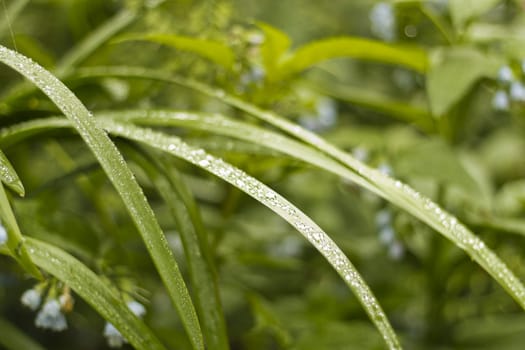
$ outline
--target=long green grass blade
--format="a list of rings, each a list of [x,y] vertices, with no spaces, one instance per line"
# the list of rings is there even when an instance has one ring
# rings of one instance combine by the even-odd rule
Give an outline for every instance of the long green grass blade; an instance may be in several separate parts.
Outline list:
[[[401,347],[393,330],[384,312],[366,283],[349,260],[331,238],[312,220],[287,200],[268,187],[249,175],[218,158],[212,156],[201,149],[195,148],[185,143],[176,137],[171,137],[161,133],[127,124],[118,123],[108,119],[101,119],[99,124],[112,134],[142,143],[171,154],[183,159],[221,178],[257,200],[287,221],[303,235],[328,261],[355,294],[369,316],[382,335],[384,340],[390,349],[400,349]]]
[[[15,20],[29,2],[29,0],[17,0],[13,1],[7,9],[6,13],[0,16],[0,37],[7,34],[6,32],[9,27]]]
[[[24,196],[25,192],[24,187],[21,181],[13,167],[3,152],[0,149],[0,180],[7,186],[21,196]]]
[[[0,344],[7,350],[18,350],[22,349],[27,350],[44,350],[46,349],[36,342],[21,330],[6,320],[0,317],[0,328],[2,331],[2,335],[0,338]]]
[[[138,230],[167,289],[172,302],[177,309],[194,348],[203,349],[203,341],[196,313],[189,294],[177,264],[172,255],[162,231],[141,189],[121,155],[106,133],[97,127],[91,114],[68,88],[47,71],[29,59],[0,45],[0,61],[22,74],[46,94],[57,106],[72,123],[76,130],[93,153],[120,195]]]
[[[456,218],[442,209],[438,205],[400,181],[391,178],[371,168],[354,158],[349,154],[332,145],[317,135],[269,111],[263,110],[236,97],[193,80],[171,76],[167,73],[159,71],[125,67],[111,68],[103,68],[87,69],[77,73],[77,78],[84,78],[102,76],[110,76],[156,80],[184,86],[220,100],[278,128],[321,151],[350,169],[363,179],[359,184],[400,207],[427,224],[462,249],[490,274],[521,306],[525,309],[525,288],[521,282],[499,257],[486,247],[484,243]]]
[[[1,223],[7,232],[8,239],[6,245],[11,256],[29,273],[34,277],[38,279],[43,279],[42,275],[29,256],[25,243],[25,239],[20,230],[17,221],[10,204],[6,193],[3,184],[0,182],[0,215]]]
[[[131,24],[137,17],[137,12],[129,9],[123,9],[91,33],[81,42],[70,51],[61,59],[56,68],[54,73],[57,75],[61,75],[66,74],[69,70],[85,60],[90,56],[101,46],[123,29]]]
[[[119,298],[118,294],[99,278],[96,274],[75,258],[62,250],[56,247],[29,237],[26,242],[29,252],[36,264],[66,284],[97,311],[103,317],[114,325],[127,340],[131,344],[137,349],[147,350],[152,349],[164,350],[165,348],[147,326],[131,312],[123,300]]]
[[[220,42],[206,39],[171,34],[153,33],[147,34],[129,34],[116,39],[114,42],[117,43],[129,41],[149,41],[169,46],[176,49],[195,53],[212,61],[228,69],[231,69],[234,62],[234,54],[232,49],[226,45]]]
[[[214,269],[206,233],[200,215],[199,210],[188,187],[177,170],[166,161],[160,159],[158,154],[147,154],[141,158],[134,152],[131,159],[142,168],[169,208],[176,222],[183,246],[188,264],[190,277],[195,291],[195,302],[202,326],[204,338],[209,349],[225,350],[229,348],[226,326],[221,304],[216,273]]]

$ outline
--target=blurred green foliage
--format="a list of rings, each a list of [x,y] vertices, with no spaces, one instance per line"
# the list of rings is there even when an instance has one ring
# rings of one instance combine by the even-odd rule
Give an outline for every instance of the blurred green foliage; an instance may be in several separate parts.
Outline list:
[[[89,68],[127,66],[153,68],[203,82],[286,117],[312,131],[370,165],[414,187],[460,219],[490,246],[522,281],[525,277],[525,113],[525,15],[522,1],[403,0],[384,2],[365,0],[304,1],[204,0],[200,1],[0,0],[0,43],[17,50],[58,75],[91,111],[158,108],[215,112],[261,125],[228,105],[186,88],[155,81],[89,74]],[[159,128],[226,160],[278,191],[317,222],[352,260],[377,297],[406,349],[522,349],[525,342],[525,314],[497,283],[460,249],[402,210],[359,187],[307,164],[254,144],[191,128]],[[383,349],[383,341],[359,303],[318,252],[280,218],[237,189],[185,162],[170,159],[196,200],[208,240],[219,287],[231,349]],[[22,233],[64,249],[95,271],[110,287],[147,305],[146,323],[168,348],[192,348],[136,229],[115,190],[79,137],[70,131],[58,130],[13,144],[0,144],[26,189],[23,199],[10,192],[9,199]],[[19,304],[21,295],[35,284],[13,259],[0,256],[0,327],[15,330],[0,334],[0,345],[12,350],[32,340],[49,349],[105,349],[104,320],[79,297],[68,316],[69,330],[57,334],[34,326],[35,314]],[[60,114],[54,105],[7,68],[0,66],[0,127],[7,129],[18,122]],[[134,158],[143,151],[124,139],[114,139],[143,188],[185,277],[189,274],[177,221],[149,175]]]

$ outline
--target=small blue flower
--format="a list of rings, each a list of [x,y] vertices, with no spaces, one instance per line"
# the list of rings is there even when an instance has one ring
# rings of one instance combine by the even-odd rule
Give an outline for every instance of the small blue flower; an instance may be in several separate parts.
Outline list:
[[[21,299],[21,303],[33,311],[36,311],[39,306],[40,306],[41,300],[41,292],[35,289],[29,289],[22,294]]]
[[[510,108],[510,103],[509,98],[506,92],[502,90],[498,90],[494,96],[492,100],[492,108],[498,111],[506,111]]]
[[[67,322],[65,317],[61,311],[60,301],[53,299],[47,301],[37,315],[35,321],[35,325],[38,327],[55,331],[62,331],[67,329]]]

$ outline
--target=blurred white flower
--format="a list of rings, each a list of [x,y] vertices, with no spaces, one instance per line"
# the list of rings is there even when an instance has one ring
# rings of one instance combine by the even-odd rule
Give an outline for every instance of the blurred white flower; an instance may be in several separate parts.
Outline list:
[[[55,299],[52,299],[47,301],[37,315],[35,321],[35,325],[38,327],[55,331],[61,331],[67,329],[67,322],[65,317],[61,311],[61,307],[59,301]]]
[[[337,120],[337,106],[336,102],[332,99],[327,97],[322,97],[317,100],[316,106],[316,110],[319,118],[319,122],[321,127],[326,128],[333,126]]]
[[[391,176],[393,175],[393,171],[391,167],[387,164],[385,163],[381,163],[378,167],[378,171],[385,175]]]
[[[127,303],[128,308],[132,311],[132,313],[136,315],[137,317],[141,317],[145,315],[146,314],[146,310],[144,306],[140,303],[134,300],[132,300]]]
[[[266,75],[266,73],[263,67],[256,65],[254,65],[250,68],[251,69],[240,76],[240,84],[239,89],[243,90],[248,86],[252,84],[256,84],[261,83],[264,79]]]
[[[520,82],[516,81],[511,84],[510,92],[510,96],[512,100],[521,102],[525,102],[525,86]]]
[[[502,90],[498,90],[495,94],[492,100],[492,106],[495,110],[500,111],[505,111],[509,109],[510,103],[509,98],[506,92]]]
[[[121,347],[125,343],[127,343],[127,341],[122,335],[115,327],[112,323],[106,322],[103,334],[107,341],[109,346],[115,348]],[[132,301],[127,302],[127,306],[133,314],[140,318],[146,314],[146,310],[144,306],[140,303],[134,300],[130,300]]]
[[[386,245],[391,245],[389,244],[393,243],[395,237],[395,233],[392,227],[388,225],[380,229],[379,234],[379,238],[380,242]]]
[[[4,226],[0,224],[0,245],[2,245],[6,243],[8,239],[8,237],[7,232]]]
[[[389,3],[385,2],[380,2],[373,6],[370,12],[369,16],[371,23],[371,30],[373,34],[382,39],[386,41],[393,41],[396,37],[396,21],[395,14],[393,6]]]
[[[375,218],[376,224],[379,228],[382,228],[386,226],[391,224],[391,213],[389,210],[385,209],[381,210],[377,213]]]
[[[34,311],[40,306],[41,300],[41,292],[35,289],[29,289],[22,294],[21,299],[21,303],[25,306]]]
[[[388,255],[394,260],[399,260],[403,257],[405,250],[404,246],[398,241],[393,241],[389,246]]]
[[[498,72],[498,80],[503,83],[507,84],[511,83],[514,79],[514,74],[512,70],[509,66],[502,66]]]
[[[111,323],[107,322],[106,322],[103,334],[107,341],[109,346],[113,348],[117,348],[121,347],[124,343],[128,343],[127,342],[121,334]]]
[[[355,147],[352,152],[353,157],[362,162],[366,162],[369,156],[368,150],[365,148],[361,147],[357,146],[359,147]]]

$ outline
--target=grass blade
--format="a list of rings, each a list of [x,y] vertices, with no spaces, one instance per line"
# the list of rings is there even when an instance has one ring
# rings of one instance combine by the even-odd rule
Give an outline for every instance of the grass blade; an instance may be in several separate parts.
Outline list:
[[[169,46],[176,49],[195,53],[212,61],[222,66],[227,69],[231,69],[235,59],[232,49],[226,45],[220,42],[211,40],[179,35],[156,33],[151,33],[149,34],[131,34],[115,39],[115,43],[130,41],[146,41],[153,42]]]
[[[159,154],[146,154],[142,157],[137,156],[139,152],[133,152],[131,159],[143,169],[169,208],[176,222],[188,263],[190,277],[195,291],[196,308],[200,317],[207,348],[221,350],[229,349],[226,327],[220,299],[216,273],[213,266],[206,233],[200,215],[199,210],[189,189],[177,170],[166,161],[159,159]]]
[[[15,20],[29,2],[29,0],[15,0],[11,4],[7,9],[5,15],[0,17],[0,36],[9,28],[10,22],[14,22]]]
[[[223,161],[208,154],[203,150],[188,145],[176,137],[170,137],[158,132],[120,123],[107,119],[101,119],[99,124],[112,134],[142,143],[171,154],[183,159],[221,178],[252,197],[269,208],[288,222],[302,234],[328,261],[354,293],[383,337],[384,340],[390,349],[402,349],[385,314],[368,286],[342,251],[320,227],[291,203],[268,187],[239,169]]]
[[[0,338],[0,345],[4,346],[8,350],[18,350],[22,349],[27,350],[44,350],[46,349],[37,343],[22,331],[6,320],[0,317],[0,329],[2,329],[2,335]]]
[[[70,287],[108,321],[112,323],[131,344],[137,349],[147,350],[152,349],[165,350],[165,348],[146,325],[132,313],[119,296],[92,271],[75,258],[56,247],[29,237],[26,242],[29,252],[35,263]]]
[[[25,190],[23,185],[16,172],[7,158],[4,153],[0,149],[0,179],[3,183],[14,191],[19,195],[23,197],[25,194]]]
[[[99,27],[92,32],[81,42],[65,55],[58,64],[55,70],[55,75],[61,75],[66,74],[69,70],[83,61],[91,55],[101,46],[109,40],[116,34],[129,25],[137,18],[137,12],[127,9],[123,9],[114,16],[105,22]]]
[[[29,273],[36,278],[41,280],[43,277],[41,273],[35,265],[28,254],[25,242],[25,238],[21,233],[3,185],[4,184],[0,183],[0,212],[1,224],[6,228],[8,239],[6,243],[10,255]]]
[[[47,71],[29,59],[0,45],[0,61],[21,73],[48,96],[72,123],[76,130],[93,153],[99,162],[121,197],[137,228],[167,289],[172,302],[177,309],[194,348],[203,350],[203,341],[196,313],[189,294],[177,264],[172,255],[162,231],[142,191],[121,155],[106,133],[97,127],[91,114],[68,88]]]

